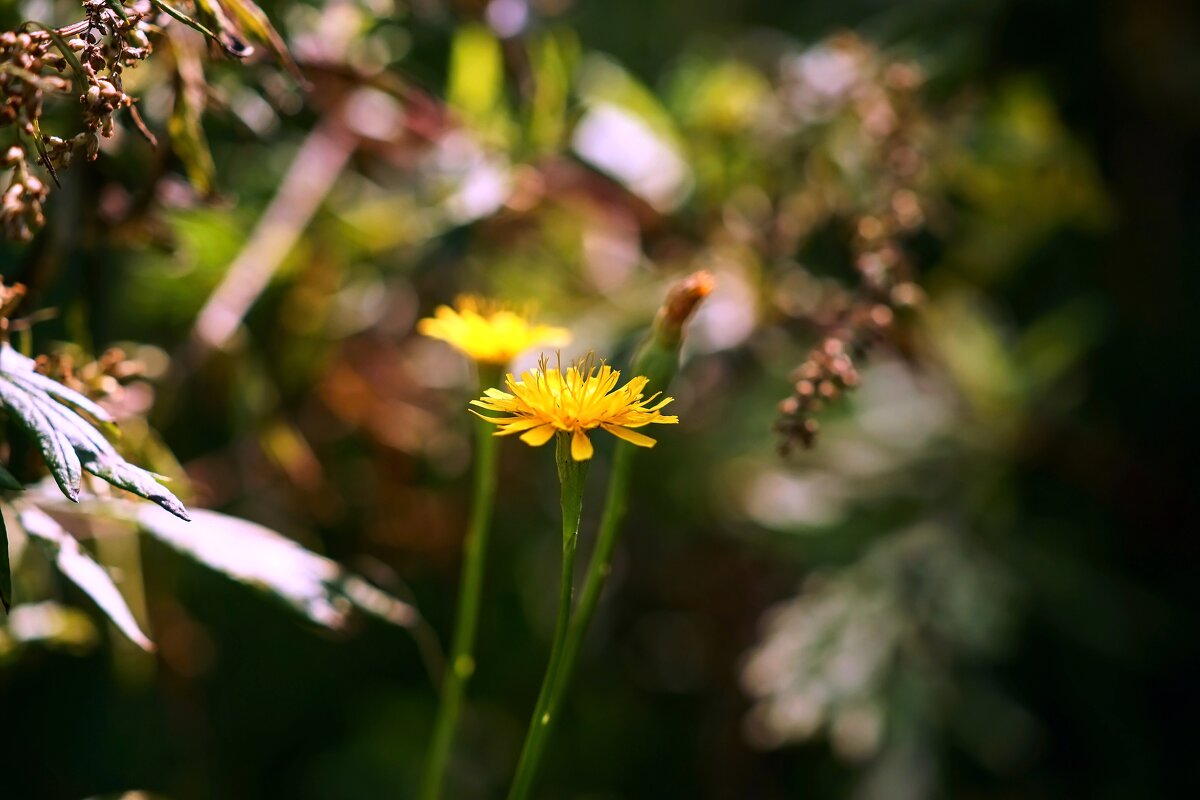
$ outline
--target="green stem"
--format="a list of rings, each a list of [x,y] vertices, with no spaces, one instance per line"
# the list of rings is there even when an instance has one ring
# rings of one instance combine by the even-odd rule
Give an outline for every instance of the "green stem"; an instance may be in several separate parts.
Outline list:
[[[539,762],[553,723],[557,720],[585,639],[609,574],[619,530],[626,509],[627,492],[634,447],[621,441],[615,448],[609,486],[594,549],[577,605],[570,621],[557,663],[553,671],[553,680],[543,687],[544,698],[539,698],[540,710],[535,717],[544,720],[541,735],[535,740],[527,741],[528,756],[523,752],[522,761],[532,761],[531,773]],[[510,800],[526,796],[511,794]],[[530,773],[526,780],[531,783],[534,776]]]
[[[609,575],[621,523],[625,515],[635,447],[627,442],[618,442],[614,450],[612,469],[596,542],[578,602],[560,647],[557,640],[535,712],[534,722],[525,743],[509,800],[525,800],[528,796],[553,725],[557,721],[582,647]],[[634,373],[648,377],[650,389],[661,390],[669,384],[677,369],[681,334],[677,331],[666,337],[656,331],[641,348],[635,360]]]
[[[558,612],[549,661],[509,794],[509,800],[523,800],[529,796],[540,762],[540,758],[554,720],[554,714],[550,709],[554,689],[559,683],[571,615],[575,558],[582,507],[583,487],[587,462],[575,462],[570,455],[570,435],[558,434],[556,443],[562,515],[563,553]]]
[[[458,616],[441,689],[441,696],[420,793],[421,800],[439,800],[467,684],[475,669],[474,651],[480,606],[489,528],[495,493],[498,449],[493,426],[482,420],[476,420],[477,453],[474,472],[471,513],[465,545],[458,599]]]

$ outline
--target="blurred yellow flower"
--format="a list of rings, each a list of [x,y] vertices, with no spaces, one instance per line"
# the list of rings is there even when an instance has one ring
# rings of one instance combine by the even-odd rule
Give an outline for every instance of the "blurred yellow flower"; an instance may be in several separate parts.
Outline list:
[[[445,341],[477,362],[506,366],[518,354],[535,346],[564,346],[570,342],[570,332],[563,328],[531,323],[526,315],[474,296],[463,296],[456,300],[455,307],[439,306],[432,317],[420,320],[417,325],[417,331],[426,336]]]
[[[668,396],[652,406],[659,394],[643,399],[647,378],[635,377],[618,390],[620,372],[606,365],[594,367],[591,357],[563,371],[561,367],[550,369],[544,357],[538,369],[524,372],[518,382],[511,373],[506,378],[507,393],[493,388],[485,390],[484,397],[470,403],[487,411],[511,415],[506,417],[494,417],[472,412],[498,426],[497,436],[521,433],[521,440],[533,446],[542,446],[559,431],[571,434],[571,456],[577,462],[592,458],[593,447],[587,432],[600,428],[635,445],[652,448],[656,440],[632,430],[652,423],[675,424],[678,417],[662,415],[659,410],[672,401]]]

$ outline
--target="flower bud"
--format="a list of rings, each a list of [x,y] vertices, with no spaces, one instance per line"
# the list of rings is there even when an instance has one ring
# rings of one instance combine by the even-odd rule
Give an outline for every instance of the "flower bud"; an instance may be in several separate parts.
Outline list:
[[[699,271],[690,275],[670,290],[654,322],[654,335],[665,343],[678,345],[682,341],[684,325],[693,314],[701,301],[711,293],[715,287],[715,278],[708,271]]]
[[[701,271],[692,274],[676,285],[670,290],[654,321],[650,334],[639,350],[635,358],[635,372],[649,379],[648,387],[653,391],[664,391],[678,368],[680,350],[684,333],[684,326],[701,302],[715,288],[715,280],[709,272]]]

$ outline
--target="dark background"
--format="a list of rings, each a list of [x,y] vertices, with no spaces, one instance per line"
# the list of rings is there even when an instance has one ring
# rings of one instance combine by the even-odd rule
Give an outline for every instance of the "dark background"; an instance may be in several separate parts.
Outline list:
[[[839,759],[824,738],[765,751],[747,745],[742,722],[750,706],[738,676],[766,608],[795,594],[806,573],[850,566],[903,517],[911,497],[900,491],[820,533],[770,533],[721,509],[695,462],[726,459],[744,433],[770,458],[770,420],[783,378],[749,379],[757,368],[744,353],[725,356],[738,404],[693,406],[719,433],[684,425],[641,462],[618,568],[544,773],[544,797],[583,798],[781,798],[786,797],[1173,798],[1200,791],[1192,761],[1197,721],[1195,458],[1200,343],[1191,306],[1199,298],[1200,206],[1200,10],[1188,2],[838,2],[652,3],[575,3],[554,20],[575,30],[584,49],[605,52],[653,88],[689,46],[712,52],[758,28],[808,43],[845,28],[931,63],[928,96],[934,106],[966,93],[987,99],[1017,79],[1035,82],[1096,170],[1111,213],[1103,226],[1056,225],[999,278],[975,282],[1008,331],[1025,329],[1058,304],[1085,297],[1100,323],[1072,373],[1068,408],[1038,399],[1003,454],[974,454],[967,463],[1003,476],[951,490],[940,516],[969,520],[1017,588],[1007,638],[989,653],[956,659],[952,673],[1003,688],[1034,730],[1000,770],[983,765],[957,731],[1001,724],[986,708],[971,710],[953,685],[921,727],[923,761],[869,788],[874,763]],[[160,641],[161,659],[140,657],[119,639],[81,654],[31,648],[0,667],[0,706],[7,733],[0,757],[4,798],[78,798],[139,788],[170,798],[370,798],[410,796],[418,776],[435,699],[410,635],[367,620],[338,635],[313,629],[287,610],[148,541],[143,545],[150,628],[183,643]],[[320,400],[328,359],[298,367],[276,321],[287,288],[273,287],[248,320],[259,344],[249,355],[218,357],[192,375],[173,412],[155,421],[180,460],[201,482],[225,470],[236,491],[212,491],[222,509],[270,524],[369,574],[401,576],[443,639],[450,626],[466,481],[355,433],[317,438],[321,465],[351,509],[333,509],[286,482],[255,449],[243,405],[268,376],[286,416],[309,432],[337,426]],[[499,796],[538,686],[547,625],[533,586],[553,587],[555,506],[550,458],[507,446],[476,680],[449,797]],[[189,319],[128,311],[127,298],[148,280],[138,246],[99,251],[69,248],[45,305],[89,298],[93,340],[137,339],[175,350]],[[271,174],[245,174],[257,151],[218,117],[209,123],[219,171],[239,205],[221,210],[243,230],[271,193]],[[397,69],[433,91],[442,84],[452,30],[476,8],[403,19],[414,45]],[[447,279],[443,270],[488,232],[454,231],[404,267],[422,313],[456,286],[471,288],[470,270]],[[390,358],[385,334],[336,346],[347,362]],[[337,225],[320,219],[324,239],[296,259],[316,261],[337,244]],[[434,405],[445,424],[461,427],[452,391]],[[27,251],[8,249],[4,273],[19,277]],[[804,464],[818,472],[835,427]],[[700,386],[707,362],[700,357],[684,371]],[[63,588],[63,599],[88,609],[86,597]],[[285,124],[298,132],[310,123],[304,111]],[[101,160],[98,172],[120,173],[121,162]]]

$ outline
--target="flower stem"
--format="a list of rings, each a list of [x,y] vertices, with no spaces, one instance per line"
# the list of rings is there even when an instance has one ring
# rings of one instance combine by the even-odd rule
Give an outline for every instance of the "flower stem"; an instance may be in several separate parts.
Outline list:
[[[441,690],[441,696],[420,793],[421,800],[438,800],[449,760],[466,686],[475,669],[474,651],[479,613],[490,522],[494,501],[498,456],[498,446],[490,425],[482,420],[477,420],[475,433],[477,447],[473,483],[471,513],[465,542],[458,602],[458,615]]]
[[[587,462],[575,462],[570,455],[570,436],[559,433],[556,444],[562,514],[563,552],[558,612],[549,661],[509,794],[509,800],[524,800],[529,796],[540,762],[541,754],[555,718],[550,708],[553,691],[559,682],[571,614],[575,558],[582,507],[583,487]]]
[[[522,766],[529,762],[525,781],[531,785],[553,723],[557,721],[576,664],[606,581],[611,571],[611,565],[620,526],[626,507],[627,492],[634,447],[621,441],[615,448],[609,486],[595,546],[577,605],[569,623],[557,662],[548,673],[534,721],[542,720],[540,736],[528,738],[522,756]],[[514,781],[514,793],[510,793],[509,800],[518,800],[525,797],[529,787],[519,794],[515,793],[518,783]],[[522,774],[519,766],[518,777]]]
[[[618,442],[614,450],[612,469],[596,541],[579,599],[560,646],[557,638],[532,724],[524,746],[509,800],[525,800],[531,790],[541,758],[552,728],[556,722],[582,647],[609,575],[621,523],[625,515],[635,447],[626,442]],[[666,389],[678,366],[683,323],[706,292],[706,290],[675,316],[660,314],[651,336],[641,347],[635,360],[634,373],[647,376],[651,389]]]

